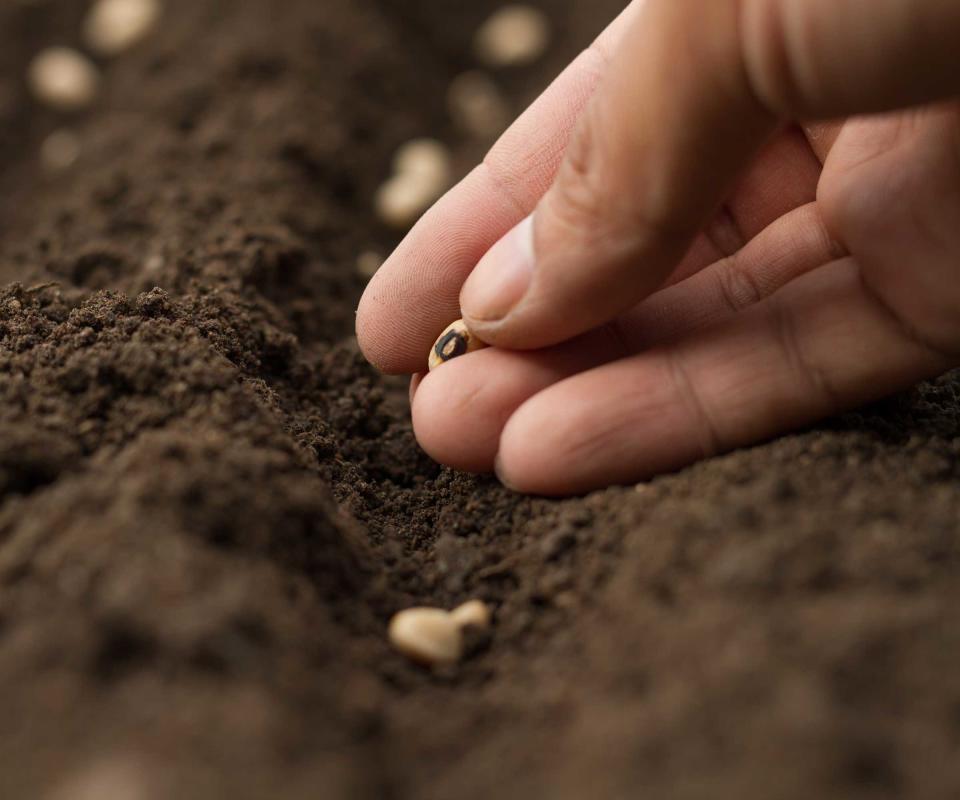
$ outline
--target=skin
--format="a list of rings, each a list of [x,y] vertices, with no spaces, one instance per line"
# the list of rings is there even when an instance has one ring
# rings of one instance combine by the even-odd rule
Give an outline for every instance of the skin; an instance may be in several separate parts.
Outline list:
[[[520,491],[561,496],[638,480],[817,421],[960,366],[960,101],[960,4],[953,0],[872,0],[868,15],[861,0],[638,0],[573,64],[495,146],[484,162],[422,219],[372,281],[358,309],[358,340],[369,360],[387,373],[420,373],[437,334],[460,315],[491,348],[449,362],[411,385],[414,426],[419,442],[435,459],[460,469],[496,472],[506,484]]]

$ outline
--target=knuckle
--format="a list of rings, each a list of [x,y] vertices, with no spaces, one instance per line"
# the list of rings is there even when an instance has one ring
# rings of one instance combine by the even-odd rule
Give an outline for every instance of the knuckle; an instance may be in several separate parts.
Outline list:
[[[621,243],[626,239],[635,244],[675,240],[689,237],[694,232],[675,222],[667,211],[651,208],[639,201],[639,195],[624,189],[624,181],[617,169],[617,160],[607,146],[600,130],[601,124],[595,117],[589,117],[570,143],[556,181],[542,202],[538,225],[550,226],[550,237],[573,234],[576,239],[588,243],[599,250],[614,243]]]
[[[689,413],[699,436],[699,445],[702,457],[710,457],[726,450],[719,426],[715,422],[705,398],[684,363],[682,352],[669,352],[667,356],[667,370],[675,393]]]
[[[736,257],[728,257],[717,271],[717,281],[721,295],[724,301],[734,312],[738,312],[760,301],[763,295],[752,276],[746,271],[740,267]]]
[[[777,301],[775,294],[772,300],[773,321],[775,332],[785,363],[789,365],[801,384],[807,386],[811,391],[813,397],[819,398],[826,409],[842,407],[842,396],[836,389],[830,379],[827,371],[819,366],[805,350],[802,339],[798,333],[797,323],[794,314],[784,303]]]
[[[588,122],[580,128],[568,147],[563,165],[551,190],[545,197],[546,212],[562,227],[580,232],[593,230],[605,220],[603,193],[598,173],[603,154],[598,152],[597,138],[592,123]]]

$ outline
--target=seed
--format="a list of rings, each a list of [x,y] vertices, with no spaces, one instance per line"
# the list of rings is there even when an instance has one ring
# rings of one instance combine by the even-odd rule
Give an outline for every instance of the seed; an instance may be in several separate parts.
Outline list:
[[[471,135],[481,139],[490,139],[502,133],[509,123],[510,113],[509,105],[497,85],[490,77],[479,71],[472,71],[461,74],[452,81],[448,89],[447,100],[449,110],[454,122]]]
[[[414,174],[427,177],[436,182],[445,186],[449,181],[452,170],[450,153],[446,146],[434,139],[423,138],[413,140],[400,147],[394,156],[393,167],[396,174],[401,175]]]
[[[86,16],[83,33],[86,44],[95,52],[103,56],[114,56],[131,47],[150,33],[158,21],[161,11],[159,0],[97,0]]]
[[[81,143],[79,138],[73,131],[62,129],[53,132],[47,136],[41,145],[40,152],[40,160],[44,169],[51,173],[60,172],[67,169],[73,165],[79,157],[81,149]]]
[[[450,613],[441,609],[422,607],[417,607],[402,611],[395,615],[389,625],[388,634],[391,644],[401,653],[416,662],[427,666],[453,664],[461,658],[463,651],[463,639],[461,629]]]
[[[95,99],[99,86],[99,73],[96,66],[87,58],[76,50],[64,47],[51,47],[40,52],[32,61],[28,70],[28,82],[35,96],[42,102],[53,108],[64,111],[74,111],[86,107]]]
[[[392,227],[399,229],[409,228],[443,193],[450,185],[452,173],[452,161],[446,147],[440,142],[430,139],[417,139],[406,144],[397,151],[393,162],[394,175],[381,186],[375,197],[375,208],[380,219]]]
[[[156,775],[148,775],[143,765],[127,755],[111,755],[96,762],[87,764],[69,776],[49,794],[44,795],[50,800],[132,800],[145,800],[156,795],[151,787],[156,785]]]
[[[355,266],[357,274],[362,278],[369,280],[374,276],[384,262],[384,258],[380,253],[373,251],[364,251],[358,255]]]
[[[497,11],[478,29],[474,41],[474,48],[477,55],[483,62],[495,67],[517,66],[531,63],[541,57],[548,47],[550,36],[550,23],[543,12],[526,5],[509,5]]]
[[[454,322],[440,335],[430,352],[428,360],[428,367],[431,371],[441,364],[463,355],[485,348],[487,345],[470,332],[465,323],[462,319]]]
[[[397,175],[385,182],[378,190],[375,199],[375,208],[380,219],[390,227],[400,230],[409,229],[439,196],[431,182],[425,181],[417,175]]]
[[[415,662],[428,666],[454,664],[462,658],[464,648],[463,629],[469,626],[485,630],[491,625],[491,611],[482,601],[473,600],[461,605],[451,612],[436,608],[416,607],[399,612],[391,620],[388,630],[389,639],[394,648]]]
[[[471,600],[454,609],[450,614],[456,624],[461,627],[471,626],[484,630],[488,629],[491,623],[491,613],[487,605],[479,600]]]

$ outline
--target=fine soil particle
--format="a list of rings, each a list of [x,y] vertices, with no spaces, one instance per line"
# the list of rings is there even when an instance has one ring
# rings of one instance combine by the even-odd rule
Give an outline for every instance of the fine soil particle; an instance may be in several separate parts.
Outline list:
[[[67,119],[35,106],[22,86],[26,63],[43,46],[78,44],[85,3],[74,0],[21,0],[0,6],[0,708],[0,795],[6,798],[282,798],[945,797],[960,794],[960,413],[960,380],[951,376],[819,427],[636,486],[558,503],[514,496],[492,481],[442,470],[418,450],[411,434],[404,386],[366,367],[351,335],[361,284],[356,255],[395,244],[369,210],[398,144],[425,134],[448,142],[464,172],[481,150],[450,123],[443,98],[451,78],[472,67],[471,34],[498,3],[403,0],[258,1],[167,0],[163,23],[147,42],[104,66],[103,92],[93,110]],[[410,664],[386,644],[390,615],[409,605],[452,607],[475,597],[495,610],[493,631],[469,636],[463,664],[431,672]],[[549,57],[536,67],[497,75],[517,111],[623,4],[544,0],[556,33]],[[38,155],[44,136],[64,126],[75,130],[83,144],[78,164],[56,177],[42,172]]]

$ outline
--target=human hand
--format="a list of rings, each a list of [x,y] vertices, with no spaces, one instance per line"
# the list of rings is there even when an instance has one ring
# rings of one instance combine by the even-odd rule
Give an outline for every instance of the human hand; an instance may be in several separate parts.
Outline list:
[[[358,311],[358,338],[366,357],[387,373],[421,372],[434,337],[460,315],[493,347],[458,359],[412,382],[414,428],[423,448],[440,462],[471,471],[495,468],[504,482],[521,491],[562,495],[638,479],[777,434],[895,391],[960,364],[960,4],[953,0],[872,0],[868,9],[858,0],[636,0],[509,130],[480,166],[425,216],[371,282]]]

